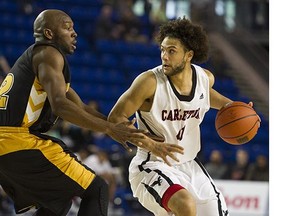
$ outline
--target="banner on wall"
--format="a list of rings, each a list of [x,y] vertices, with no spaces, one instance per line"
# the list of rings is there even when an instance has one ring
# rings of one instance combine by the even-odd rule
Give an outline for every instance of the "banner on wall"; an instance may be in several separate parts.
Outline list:
[[[269,195],[268,182],[261,182],[243,181],[221,180],[215,180],[216,185],[220,189],[224,196],[231,216],[269,216]]]

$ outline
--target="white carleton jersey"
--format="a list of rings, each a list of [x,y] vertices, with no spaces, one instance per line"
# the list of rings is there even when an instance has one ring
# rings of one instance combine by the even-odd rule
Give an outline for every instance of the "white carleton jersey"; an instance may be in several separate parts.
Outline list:
[[[199,66],[192,64],[191,66],[193,75],[192,76],[192,89],[189,96],[180,95],[168,77],[162,72],[162,66],[159,66],[152,69],[156,77],[157,85],[152,106],[150,112],[137,111],[136,116],[139,129],[146,129],[151,133],[165,138],[165,143],[178,144],[184,147],[184,155],[178,154],[176,155],[180,162],[181,163],[192,160],[195,158],[200,150],[200,128],[199,126],[203,119],[205,114],[210,109],[209,90],[209,80],[207,75],[203,69]],[[162,160],[161,158],[157,158],[152,155],[151,160]],[[144,149],[138,149],[137,154],[143,153]],[[169,158],[168,159],[173,164],[177,164],[177,162]]]

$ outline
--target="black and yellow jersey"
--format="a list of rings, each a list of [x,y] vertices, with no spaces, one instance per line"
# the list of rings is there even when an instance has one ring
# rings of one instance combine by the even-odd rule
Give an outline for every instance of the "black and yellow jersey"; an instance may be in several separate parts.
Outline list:
[[[51,128],[57,119],[57,116],[53,115],[48,99],[47,95],[38,79],[37,75],[33,71],[32,66],[33,49],[37,46],[52,46],[58,50],[63,55],[64,61],[63,73],[68,90],[71,78],[70,72],[67,60],[64,54],[55,44],[42,43],[36,43],[30,46],[18,59],[0,86],[0,126],[23,127],[29,128],[30,131],[45,132]]]

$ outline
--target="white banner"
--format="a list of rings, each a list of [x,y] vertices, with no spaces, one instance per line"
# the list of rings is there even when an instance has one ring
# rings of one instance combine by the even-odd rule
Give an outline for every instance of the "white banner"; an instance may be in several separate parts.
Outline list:
[[[215,180],[216,185],[220,189],[224,196],[231,216],[269,216],[269,211],[268,204],[269,206],[268,182],[262,182],[242,181],[220,180]]]

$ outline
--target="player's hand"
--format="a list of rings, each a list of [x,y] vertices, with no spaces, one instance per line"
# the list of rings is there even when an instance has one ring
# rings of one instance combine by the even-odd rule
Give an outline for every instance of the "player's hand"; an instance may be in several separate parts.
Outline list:
[[[257,116],[259,120],[258,124],[258,128],[260,128],[261,119],[259,115],[257,113]],[[251,101],[247,104],[253,108],[253,104],[254,105],[252,101]]]
[[[146,138],[141,141],[142,145],[140,146],[148,151],[149,151],[156,156],[162,158],[164,162],[170,166],[171,166],[171,163],[168,161],[167,156],[174,160],[174,161],[179,162],[178,158],[175,156],[175,152],[176,153],[184,154],[184,148],[176,144],[173,144],[163,143],[164,138],[157,137],[162,141],[156,141],[150,138],[155,138],[158,136],[156,136],[149,134],[151,137],[146,136]]]
[[[164,162],[171,166],[167,158],[167,156],[178,162],[179,162],[174,153],[178,153],[183,154],[184,149],[181,146],[174,144],[163,143],[164,139],[148,133],[147,131],[138,129],[132,128],[135,122],[134,118],[132,121],[123,122],[115,124],[111,123],[109,130],[107,133],[111,138],[123,145],[125,149],[131,152],[133,150],[128,146],[128,142],[134,145],[145,149],[155,155],[163,159]]]
[[[154,135],[148,132],[144,133],[144,134],[155,141],[159,142],[163,142],[166,140],[162,137],[160,137],[156,135]]]
[[[172,144],[162,143],[156,142],[155,146],[154,144],[154,148],[151,152],[155,155],[162,158],[164,162],[170,166],[171,166],[170,162],[168,161],[167,156],[174,160],[174,161],[179,162],[179,159],[175,156],[175,152],[176,153],[184,154],[184,150],[183,147],[179,146],[180,145]]]
[[[108,129],[107,135],[108,135],[113,139],[123,145],[123,147],[127,150],[131,152],[133,150],[128,146],[128,142],[133,144],[136,146],[140,147],[142,146],[142,142],[141,141],[147,137],[143,134],[148,132],[144,130],[135,129],[137,128],[132,128],[135,122],[134,118],[132,121],[123,122],[114,124],[115,123],[111,123],[109,128]]]

